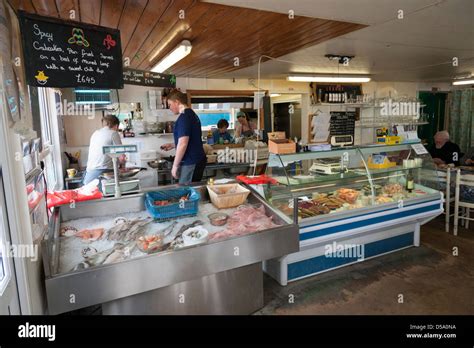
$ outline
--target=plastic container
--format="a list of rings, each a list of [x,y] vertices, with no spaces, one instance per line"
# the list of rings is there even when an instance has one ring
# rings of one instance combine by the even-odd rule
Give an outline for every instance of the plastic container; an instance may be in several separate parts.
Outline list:
[[[145,203],[147,210],[152,217],[156,220],[165,220],[172,219],[184,216],[192,216],[197,214],[199,205],[200,195],[194,188],[188,187],[183,187],[181,188],[171,189],[153,192],[149,192],[146,194]],[[154,205],[154,201],[163,201],[165,200],[173,200],[178,202],[176,202],[161,206]],[[181,197],[188,195],[188,200],[178,201]]]
[[[183,240],[183,244],[184,246],[188,246],[195,245],[207,242],[209,234],[207,230],[201,226],[196,226],[198,227],[191,228],[185,231],[182,235]]]
[[[238,184],[226,184],[222,185],[208,185],[207,188],[209,193],[210,199],[214,206],[220,209],[223,209],[235,207],[245,203],[250,191]]]

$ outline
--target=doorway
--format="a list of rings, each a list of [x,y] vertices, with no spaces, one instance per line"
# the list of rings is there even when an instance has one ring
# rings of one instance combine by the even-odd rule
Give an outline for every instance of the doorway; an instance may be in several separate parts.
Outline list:
[[[424,106],[422,111],[426,118],[428,124],[418,127],[418,136],[422,141],[432,147],[434,141],[433,138],[435,133],[441,130],[445,130],[445,109],[447,96],[447,92],[442,92],[420,91],[418,95],[421,102]]]

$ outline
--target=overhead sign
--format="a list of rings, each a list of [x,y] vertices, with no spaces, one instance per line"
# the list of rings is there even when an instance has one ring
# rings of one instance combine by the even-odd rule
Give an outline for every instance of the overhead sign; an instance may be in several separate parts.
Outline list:
[[[115,29],[33,15],[19,10],[19,17],[27,84],[32,86],[45,87],[78,87],[118,89],[123,88],[122,52],[121,50],[120,31]]]
[[[176,79],[175,75],[164,74],[153,72],[134,69],[128,68],[124,68],[123,75],[124,83],[127,84],[156,87],[172,88],[176,88]]]

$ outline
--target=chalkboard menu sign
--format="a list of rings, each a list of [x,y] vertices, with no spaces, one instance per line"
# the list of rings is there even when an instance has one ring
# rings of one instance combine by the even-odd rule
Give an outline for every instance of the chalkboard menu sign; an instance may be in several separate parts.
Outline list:
[[[173,88],[177,87],[176,86],[176,79],[175,75],[163,74],[159,73],[128,68],[123,68],[123,75],[124,83],[127,84],[156,87]]]
[[[345,135],[351,135],[354,137],[355,124],[355,120],[356,112],[348,111],[343,112],[330,112],[331,117],[330,120],[330,136]]]
[[[25,63],[26,79],[29,85],[41,87],[73,87],[106,88],[114,89],[123,88],[123,76],[121,43],[119,30],[70,21],[65,21],[57,19],[29,14],[19,10],[19,17]]]

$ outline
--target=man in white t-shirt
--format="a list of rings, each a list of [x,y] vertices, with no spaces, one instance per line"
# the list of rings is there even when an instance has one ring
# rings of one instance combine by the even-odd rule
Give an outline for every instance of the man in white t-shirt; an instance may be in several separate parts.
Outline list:
[[[97,178],[102,174],[113,169],[113,164],[112,159],[108,156],[103,154],[103,147],[110,145],[120,145],[122,144],[120,136],[118,132],[119,124],[119,120],[116,116],[110,115],[106,115],[102,121],[104,127],[95,131],[92,135],[90,140],[89,151],[86,173],[83,182],[84,186],[85,185]],[[125,157],[123,154],[120,158],[121,163],[125,163]]]

